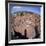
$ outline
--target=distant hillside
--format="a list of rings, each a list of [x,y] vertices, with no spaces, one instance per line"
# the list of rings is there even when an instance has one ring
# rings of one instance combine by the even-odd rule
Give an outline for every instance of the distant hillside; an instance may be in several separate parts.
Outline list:
[[[26,11],[17,11],[19,12],[14,12],[13,15],[18,14],[24,13],[22,14],[26,13],[33,14],[40,15],[32,12]]]

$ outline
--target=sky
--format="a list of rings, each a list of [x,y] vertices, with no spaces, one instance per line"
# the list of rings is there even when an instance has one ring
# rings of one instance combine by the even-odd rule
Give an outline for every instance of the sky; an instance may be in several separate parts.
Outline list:
[[[13,12],[25,11],[34,12],[32,13],[40,14],[40,6],[30,6],[32,5],[28,6],[16,6],[14,3],[12,6],[11,4],[9,9],[12,15],[13,14],[15,13]]]

